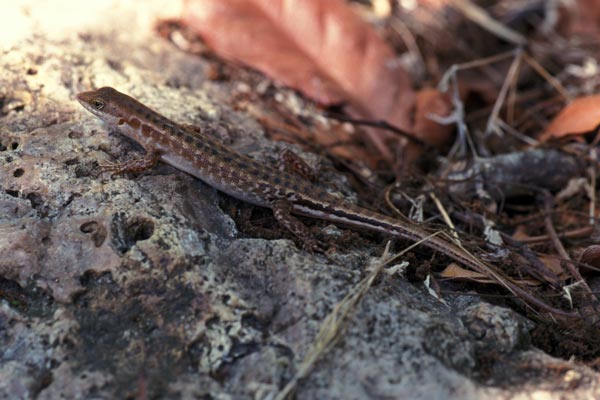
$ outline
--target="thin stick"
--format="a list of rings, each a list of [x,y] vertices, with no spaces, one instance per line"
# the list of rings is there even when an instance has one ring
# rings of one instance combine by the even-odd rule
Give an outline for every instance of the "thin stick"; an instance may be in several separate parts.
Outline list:
[[[507,94],[512,82],[516,79],[517,72],[522,58],[522,50],[516,50],[515,57],[510,67],[505,80],[499,93],[489,118],[486,126],[485,133],[488,134],[494,130],[498,116],[503,105]]]
[[[589,167],[590,181],[589,196],[590,200],[589,215],[589,222],[593,227],[595,220],[595,200],[596,194],[595,196],[596,190],[596,170],[595,166]],[[594,161],[594,165],[597,161],[597,157],[596,154],[597,154],[595,150],[589,150],[590,157]]]
[[[506,132],[510,134],[519,140],[530,146],[539,146],[539,141],[524,134],[519,131],[508,124],[499,117],[496,121],[497,125]]]
[[[499,37],[516,45],[521,46],[527,44],[527,39],[519,33],[513,30],[493,19],[489,15],[485,10],[468,0],[453,0],[450,4],[461,11],[465,16],[486,30]]]
[[[424,141],[410,133],[395,126],[383,120],[375,120],[357,119],[342,115],[338,114],[330,113],[326,113],[325,117],[336,120],[349,123],[354,125],[358,125],[367,126],[379,129],[387,130],[398,134],[408,139],[413,142],[422,146],[426,146],[426,143]]]
[[[546,216],[544,219],[546,230],[547,230],[553,244],[559,254],[565,261],[567,268],[575,280],[576,284],[581,287],[586,295],[590,295],[591,303],[593,309],[595,313],[596,320],[598,320],[598,311],[600,308],[600,304],[597,298],[591,294],[592,290],[591,289],[581,275],[578,269],[575,268],[571,260],[569,255],[559,239],[550,216]],[[546,191],[544,195],[544,210],[551,210],[553,201],[551,194]]]
[[[561,233],[557,233],[557,237],[560,238],[570,239],[587,237],[593,232],[594,228],[593,226],[586,226],[586,227],[575,229]],[[531,236],[519,239],[519,241],[525,244],[532,244],[545,242],[550,240],[550,236],[547,234],[545,235]]]
[[[524,53],[523,56],[524,61],[532,67],[537,73],[548,81],[554,88],[558,92],[568,101],[572,101],[572,97],[560,82],[545,70],[535,59],[528,55],[529,54]]]

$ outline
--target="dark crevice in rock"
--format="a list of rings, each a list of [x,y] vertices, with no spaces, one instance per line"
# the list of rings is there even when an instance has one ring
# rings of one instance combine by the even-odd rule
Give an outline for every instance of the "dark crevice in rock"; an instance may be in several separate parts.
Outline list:
[[[111,243],[113,247],[119,254],[126,254],[136,242],[149,239],[154,234],[154,222],[148,218],[140,217],[133,217],[129,218],[125,213],[115,213],[113,217],[111,225],[112,241]]]

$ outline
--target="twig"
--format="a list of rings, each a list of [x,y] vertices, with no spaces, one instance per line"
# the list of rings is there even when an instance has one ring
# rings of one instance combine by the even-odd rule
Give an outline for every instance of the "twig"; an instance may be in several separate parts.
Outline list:
[[[500,118],[497,118],[496,123],[499,127],[519,140],[530,146],[535,146],[539,145],[539,141],[524,134],[517,130]]]
[[[515,108],[517,100],[518,79],[512,79],[508,94],[507,103],[507,108],[506,117],[508,124],[512,125],[514,122],[515,112]],[[520,72],[521,66],[520,62],[515,75],[518,77]]]
[[[451,66],[443,75],[438,86],[439,90],[443,92],[447,92],[452,84],[452,94],[451,98],[454,110],[451,116],[442,119],[436,118],[433,120],[444,125],[452,122],[456,123],[458,132],[457,139],[449,154],[463,156],[467,143],[473,153],[473,157],[477,159],[478,155],[466,124],[465,117],[464,106],[460,97],[458,87],[458,79],[457,74],[459,71],[473,68],[481,68],[493,63],[498,62],[515,55],[514,50],[489,57]]]
[[[426,146],[426,143],[424,141],[410,133],[399,128],[383,120],[375,120],[355,119],[344,115],[332,113],[326,113],[325,117],[348,123],[355,125],[359,125],[373,127],[373,128],[387,130],[398,134],[408,139],[413,142],[422,146]]]
[[[492,131],[497,119],[501,109],[504,103],[505,98],[511,85],[517,78],[517,74],[522,58],[523,51],[518,48],[515,52],[515,57],[510,67],[506,77],[497,98],[491,113],[487,122],[485,131],[486,135]]]
[[[594,228],[593,226],[585,226],[587,227],[579,228],[560,233],[557,233],[557,237],[566,239],[581,238],[589,236],[593,232]],[[531,236],[519,239],[520,242],[528,244],[532,244],[545,242],[550,240],[550,236],[547,234],[543,235]]]
[[[514,57],[514,50],[513,50],[483,58],[459,64],[453,65],[450,70],[454,69],[456,71],[464,70],[474,68],[483,67],[503,60],[509,58]],[[444,77],[442,77],[441,81],[444,82]],[[443,76],[445,76],[449,73],[447,73]]]
[[[550,83],[558,93],[560,93],[567,101],[571,101],[572,97],[560,82],[545,70],[534,58],[530,56],[526,53],[524,53],[523,56],[524,61],[532,67],[536,72]]]
[[[388,208],[392,211],[393,214],[402,219],[407,220],[408,218],[396,207],[391,198],[392,189],[393,190],[399,187],[398,181],[395,184],[389,185],[385,188],[384,195],[384,199],[386,203]],[[407,196],[404,196],[412,203],[414,207],[417,203]]]
[[[469,147],[473,153],[473,158],[478,158],[478,157],[474,144],[471,139],[468,128],[465,122],[465,116],[464,105],[459,95],[457,73],[458,69],[453,66],[449,70],[442,78],[439,86],[441,91],[447,92],[449,80],[452,84],[452,95],[451,97],[454,110],[450,116],[443,119],[437,118],[431,118],[435,121],[442,124],[448,124],[452,122],[456,123],[458,131],[457,139],[450,152],[450,158],[455,155],[464,156],[465,148],[468,142]]]
[[[592,290],[591,289],[581,275],[578,269],[575,268],[571,260],[569,255],[559,239],[550,216],[546,216],[544,219],[546,229],[554,246],[560,255],[565,261],[564,263],[578,285],[581,287],[585,295],[589,295],[591,300],[591,305],[594,311],[595,321],[598,321],[598,310],[600,310],[600,303],[596,297],[591,294]],[[548,211],[552,209],[553,200],[551,194],[547,191],[544,192],[543,197],[544,210]]]
[[[458,9],[468,18],[485,29],[497,36],[507,41],[520,46],[527,44],[527,39],[519,33],[509,28],[490,17],[486,11],[468,0],[454,0],[450,3]]]
[[[588,195],[590,199],[589,216],[589,222],[593,227],[595,220],[595,200],[596,194],[595,196],[596,190],[596,166],[592,166],[588,169],[590,176],[590,186]],[[595,165],[597,161],[597,154],[595,149],[590,149],[589,153],[591,158],[594,162]]]

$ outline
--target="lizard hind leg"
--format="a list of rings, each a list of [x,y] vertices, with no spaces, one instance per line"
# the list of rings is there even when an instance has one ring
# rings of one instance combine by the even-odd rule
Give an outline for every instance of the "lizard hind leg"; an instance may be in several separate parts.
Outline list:
[[[301,240],[303,249],[309,251],[323,251],[323,250],[315,238],[311,233],[308,227],[291,214],[292,208],[292,204],[286,200],[281,199],[273,202],[272,205],[273,214],[278,223],[280,224],[291,232]]]

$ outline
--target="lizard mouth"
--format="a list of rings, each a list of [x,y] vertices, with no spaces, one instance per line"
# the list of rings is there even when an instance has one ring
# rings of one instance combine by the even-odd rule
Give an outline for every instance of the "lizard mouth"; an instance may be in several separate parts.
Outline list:
[[[81,92],[76,95],[76,99],[80,102],[88,102],[91,100],[93,92],[89,91],[85,92]]]
[[[81,92],[76,95],[76,98],[81,105],[87,110],[92,113],[100,117],[103,117],[100,111],[104,106],[104,101],[99,100],[98,97],[97,91],[87,91],[85,92]],[[97,102],[101,103],[98,107],[95,103]]]

